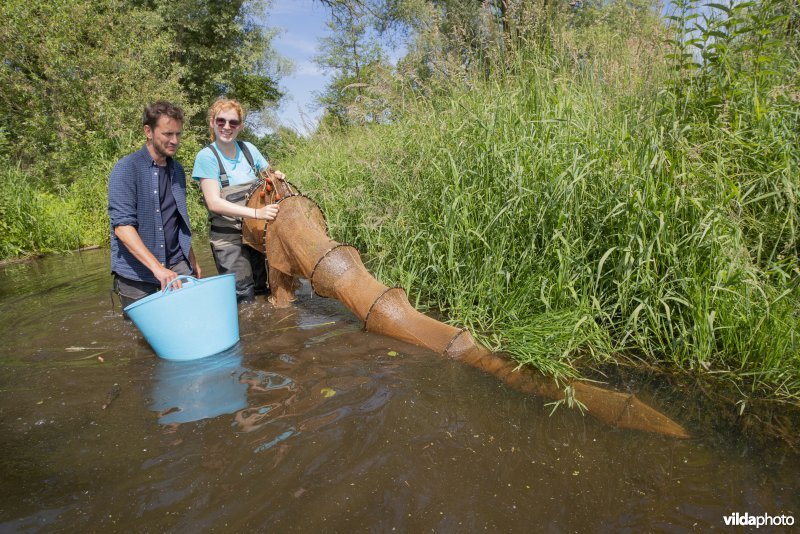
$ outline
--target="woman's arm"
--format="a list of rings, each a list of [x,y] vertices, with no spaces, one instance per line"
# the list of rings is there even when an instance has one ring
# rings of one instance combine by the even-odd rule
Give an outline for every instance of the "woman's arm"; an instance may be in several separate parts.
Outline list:
[[[247,207],[227,201],[220,196],[220,188],[218,180],[214,178],[200,178],[200,184],[206,205],[209,211],[221,215],[232,217],[251,218],[270,221],[274,220],[277,216],[279,209],[278,204],[270,204],[262,208],[256,209]]]

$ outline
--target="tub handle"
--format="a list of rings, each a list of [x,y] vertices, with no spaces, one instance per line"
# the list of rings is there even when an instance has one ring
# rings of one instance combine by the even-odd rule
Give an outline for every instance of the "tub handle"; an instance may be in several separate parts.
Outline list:
[[[197,278],[187,275],[179,275],[178,277],[170,281],[165,287],[162,292],[163,295],[170,291],[176,291],[171,287],[176,281],[180,280],[182,284],[185,283],[189,283],[189,286],[200,282]]]

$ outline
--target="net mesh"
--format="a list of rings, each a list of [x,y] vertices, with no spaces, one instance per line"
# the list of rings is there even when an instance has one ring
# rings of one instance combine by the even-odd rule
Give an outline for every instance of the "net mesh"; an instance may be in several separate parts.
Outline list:
[[[466,329],[459,329],[426,316],[413,308],[402,288],[389,288],[378,281],[367,271],[356,248],[330,240],[322,211],[313,200],[298,194],[297,189],[277,175],[265,174],[262,179],[251,191],[247,201],[247,207],[260,208],[268,203],[279,202],[279,216],[271,223],[245,218],[243,225],[243,242],[266,254],[268,259],[271,300],[276,306],[285,306],[292,300],[298,277],[308,278],[317,294],[339,300],[364,321],[366,330],[424,347],[482,370],[500,379],[516,390],[556,399],[565,398],[565,390],[556,386],[553,381],[528,369],[521,369],[517,363],[480,345]],[[575,399],[582,403],[592,415],[612,425],[649,431],[680,437],[689,437],[684,429],[666,416],[633,397],[576,381],[571,384]]]

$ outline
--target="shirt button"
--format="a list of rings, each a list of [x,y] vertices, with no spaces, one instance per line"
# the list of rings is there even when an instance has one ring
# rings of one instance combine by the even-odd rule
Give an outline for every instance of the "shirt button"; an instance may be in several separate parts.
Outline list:
[[[159,246],[162,248],[165,246],[163,244]]]
[[[156,209],[157,214],[160,210],[158,209]]]
[[[157,190],[154,190],[154,194],[157,194]]]

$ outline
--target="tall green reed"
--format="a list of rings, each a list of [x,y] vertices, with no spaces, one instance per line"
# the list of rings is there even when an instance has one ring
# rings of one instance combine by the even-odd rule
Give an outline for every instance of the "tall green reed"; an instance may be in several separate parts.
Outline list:
[[[786,399],[800,396],[797,273],[777,281],[754,260],[742,220],[731,209],[730,176],[743,162],[726,156],[733,141],[711,134],[703,154],[725,148],[711,164],[687,141],[683,124],[664,120],[657,100],[618,94],[601,78],[576,74],[533,53],[518,58],[522,65],[468,85],[454,85],[447,97],[417,100],[415,111],[393,125],[363,129],[332,137],[320,135],[308,150],[285,166],[323,202],[336,238],[354,243],[367,252],[370,266],[386,282],[404,285],[418,304],[438,308],[452,321],[470,326],[487,342],[540,369],[558,376],[573,373],[574,358],[606,359],[620,355],[726,377],[758,393]]]
[[[29,182],[30,178],[17,167],[8,167],[0,178],[0,257],[5,258],[29,253],[33,251],[50,252],[58,252],[76,248],[81,245],[80,230],[76,218],[70,213],[68,204],[57,194],[39,191]]]

